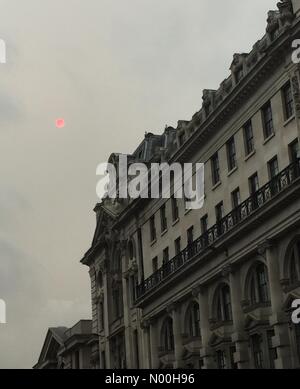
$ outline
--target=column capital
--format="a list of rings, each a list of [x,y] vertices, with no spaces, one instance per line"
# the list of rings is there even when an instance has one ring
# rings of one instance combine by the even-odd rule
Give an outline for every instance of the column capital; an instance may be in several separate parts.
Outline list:
[[[166,308],[167,313],[170,314],[174,312],[175,311],[177,311],[180,306],[178,302],[173,301],[173,302],[170,303]]]
[[[267,250],[274,248],[276,244],[275,244],[274,240],[266,239],[266,240],[257,245],[257,251],[258,255],[259,255],[266,259],[266,256]]]
[[[201,286],[199,285],[197,286],[193,288],[192,287],[191,293],[193,297],[198,297],[201,292]]]
[[[229,265],[224,266],[222,270],[222,275],[223,277],[227,277],[231,274],[233,274],[236,268],[237,267],[231,264],[227,264]]]

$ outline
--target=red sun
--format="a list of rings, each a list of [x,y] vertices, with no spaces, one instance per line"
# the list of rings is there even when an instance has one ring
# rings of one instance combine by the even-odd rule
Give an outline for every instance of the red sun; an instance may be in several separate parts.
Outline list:
[[[56,120],[56,127],[59,128],[63,128],[65,125],[65,120],[61,118],[57,119]]]

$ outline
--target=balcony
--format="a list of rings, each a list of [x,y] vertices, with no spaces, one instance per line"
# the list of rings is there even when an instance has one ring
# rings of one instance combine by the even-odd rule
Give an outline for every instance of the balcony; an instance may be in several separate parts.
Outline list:
[[[279,194],[294,183],[300,176],[300,160],[297,160],[282,171],[270,181],[217,223],[176,256],[165,264],[137,287],[137,302],[160,285],[178,271],[185,267],[191,260],[200,255],[231,230],[245,220]]]

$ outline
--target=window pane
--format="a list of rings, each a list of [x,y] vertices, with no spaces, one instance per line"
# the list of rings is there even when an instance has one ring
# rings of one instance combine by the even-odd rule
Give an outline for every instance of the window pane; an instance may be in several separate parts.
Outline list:
[[[216,185],[219,181],[220,183],[220,174],[219,161],[218,154],[216,154],[212,157],[211,161],[212,167],[212,181],[213,185]]]
[[[236,166],[236,151],[234,137],[232,137],[227,143],[227,149],[228,165],[228,169],[229,171],[233,170]]]
[[[257,271],[258,289],[260,302],[267,303],[265,302],[269,302],[269,292],[268,279],[267,270],[264,264],[257,266]]]
[[[206,231],[207,233],[208,225],[208,215],[205,215],[205,216],[201,218],[201,232],[203,235]]]
[[[245,124],[244,128],[245,146],[245,152],[246,156],[250,154],[253,150],[254,152],[254,141],[253,132],[252,123],[250,120],[249,122]]]
[[[278,175],[279,171],[279,168],[278,161],[277,157],[275,157],[268,163],[269,167],[269,173],[270,179],[271,179]]]
[[[226,358],[225,351],[221,350],[219,351],[217,351],[217,361],[218,369],[226,369]]]
[[[262,337],[259,335],[256,335],[252,336],[252,343],[253,353],[254,365],[256,369],[262,369],[264,368],[263,357],[263,344]]]
[[[263,122],[264,128],[264,132],[265,138],[267,138],[271,136],[274,132],[273,120],[271,104],[269,101],[263,108],[262,110]]]
[[[294,114],[294,104],[291,86],[290,81],[283,89],[283,98],[284,102],[285,118],[286,120],[293,116]]]

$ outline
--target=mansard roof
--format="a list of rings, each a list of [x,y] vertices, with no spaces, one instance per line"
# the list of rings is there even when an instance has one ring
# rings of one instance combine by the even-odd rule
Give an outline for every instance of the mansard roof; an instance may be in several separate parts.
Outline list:
[[[277,4],[278,10],[269,11],[267,21],[266,34],[254,44],[252,50],[248,53],[235,53],[230,68],[231,73],[227,79],[223,80],[217,90],[211,89],[205,89],[203,92],[203,99],[202,106],[199,111],[194,114],[191,120],[179,120],[176,129],[167,126],[162,135],[156,135],[152,133],[146,133],[144,139],[131,156],[134,159],[145,161],[150,161],[161,156],[165,159],[170,158],[182,145],[177,142],[176,137],[183,132],[190,137],[203,126],[212,115],[217,111],[224,101],[231,97],[235,93],[238,86],[267,55],[267,51],[278,39],[293,23],[295,16],[293,11],[292,0],[282,0]]]

